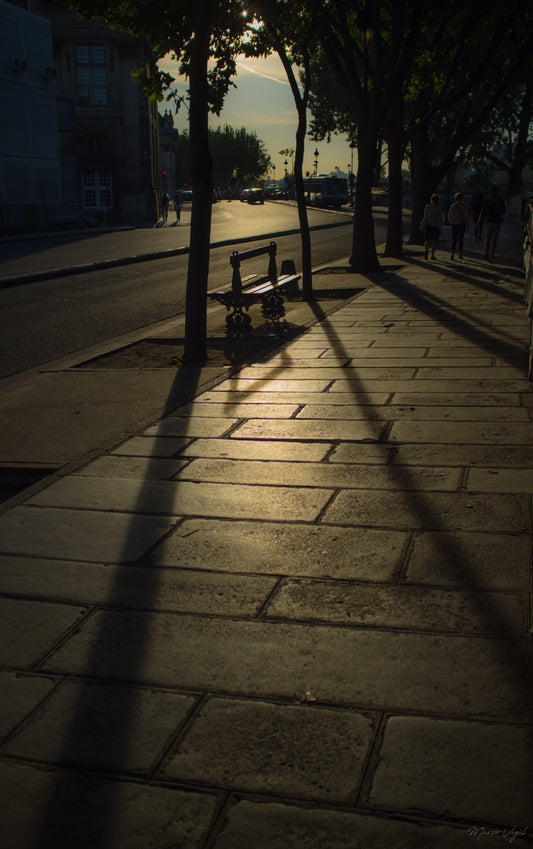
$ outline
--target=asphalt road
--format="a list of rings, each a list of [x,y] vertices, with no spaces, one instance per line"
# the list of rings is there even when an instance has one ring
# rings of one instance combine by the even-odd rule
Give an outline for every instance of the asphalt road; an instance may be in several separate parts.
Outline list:
[[[0,377],[6,377],[47,363],[124,333],[184,313],[188,256],[176,256],[0,289]],[[136,255],[156,250],[168,250],[188,244],[187,209],[183,225],[163,228],[35,240],[2,246],[1,278],[13,275],[15,266],[22,273],[50,268],[59,268],[105,259]],[[210,287],[227,281],[230,275],[229,256],[231,250],[253,246],[239,241],[257,235],[259,245],[266,240],[262,235],[298,227],[295,207],[268,203],[263,206],[249,206],[235,202],[214,207],[212,241],[236,238],[235,245],[212,248],[210,258]],[[315,267],[351,253],[351,215],[311,210],[310,225],[321,226],[345,219],[347,225],[312,232],[312,259]],[[276,236],[279,262],[290,257],[300,269],[300,236]],[[384,239],[385,219],[376,217],[376,234],[378,242]]]

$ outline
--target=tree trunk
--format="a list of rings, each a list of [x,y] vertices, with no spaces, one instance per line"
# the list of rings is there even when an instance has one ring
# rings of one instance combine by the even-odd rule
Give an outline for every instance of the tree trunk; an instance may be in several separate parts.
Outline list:
[[[186,296],[184,362],[203,364],[207,359],[207,294],[212,204],[212,159],[209,151],[208,124],[209,91],[207,74],[210,42],[209,15],[207,9],[208,2],[199,0],[196,12],[195,31],[190,66],[190,108],[189,119],[191,162],[191,179],[193,191],[190,236],[190,244]]]
[[[312,273],[311,242],[302,172],[304,156],[304,148],[306,129],[306,118],[304,109],[303,124],[301,115],[299,119],[296,140],[294,176],[300,228],[301,244],[302,276],[302,290],[304,299],[309,300],[313,299]]]
[[[425,205],[429,202],[429,198],[431,193],[430,180],[429,144],[425,130],[423,129],[416,133],[412,140],[412,160],[413,164],[412,183],[412,205],[411,230],[409,244],[422,244],[424,240],[422,231],[420,230],[419,225],[423,217]]]
[[[399,103],[397,108],[393,111],[387,134],[388,154],[389,190],[389,204],[385,256],[401,258],[403,254],[403,192],[402,167],[404,152],[404,145],[402,139],[403,111]]]
[[[360,133],[358,144],[358,160],[352,254],[350,258],[350,266],[353,271],[359,273],[373,273],[380,270],[376,249],[373,217],[372,212],[372,181],[374,170],[377,141],[377,133],[368,130],[365,134]]]
[[[294,166],[294,180],[300,228],[301,244],[302,276],[302,291],[304,299],[309,300],[313,299],[312,273],[311,242],[303,181],[303,166],[306,134],[307,128],[307,109],[309,97],[310,81],[310,75],[309,60],[307,56],[304,58],[305,80],[302,92],[282,41],[278,37],[276,30],[272,27],[271,32],[276,49],[284,67],[290,85],[298,115],[298,122],[296,134],[296,142]]]

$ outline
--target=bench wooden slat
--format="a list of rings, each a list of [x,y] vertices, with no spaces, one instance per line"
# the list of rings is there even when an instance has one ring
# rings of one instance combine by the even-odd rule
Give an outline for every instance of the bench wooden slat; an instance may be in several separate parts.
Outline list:
[[[278,279],[275,284],[270,281],[254,286],[251,290],[247,289],[243,294],[254,293],[261,293],[269,291],[274,291],[278,289],[282,289],[290,283],[298,280],[301,275],[295,274],[297,275],[288,275]]]

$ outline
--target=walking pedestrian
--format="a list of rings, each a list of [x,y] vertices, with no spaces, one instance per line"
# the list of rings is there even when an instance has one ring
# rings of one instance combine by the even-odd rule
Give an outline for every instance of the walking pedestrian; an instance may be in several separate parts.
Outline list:
[[[175,194],[174,205],[176,216],[176,220],[178,224],[180,223],[182,204],[182,196],[180,191],[176,191]]]
[[[168,212],[169,198],[167,192],[163,192],[161,196],[161,210],[162,214],[163,222],[166,222],[168,217]]]
[[[464,237],[468,224],[468,211],[464,203],[464,196],[462,192],[455,193],[455,203],[452,204],[448,213],[448,220],[452,227],[452,236],[451,259],[454,262],[456,246],[458,249],[458,255],[459,259],[463,259],[463,245]]]
[[[436,246],[441,230],[442,219],[439,207],[439,195],[435,193],[430,197],[430,203],[426,204],[422,221],[422,226],[424,233],[425,258],[427,261],[429,248],[431,245],[431,259],[436,259],[435,254]]]
[[[497,186],[492,186],[489,197],[485,199],[479,219],[480,223],[486,222],[485,252],[484,256],[487,261],[494,261],[494,255],[497,244],[499,233],[505,210],[505,204],[503,200],[499,195]]]

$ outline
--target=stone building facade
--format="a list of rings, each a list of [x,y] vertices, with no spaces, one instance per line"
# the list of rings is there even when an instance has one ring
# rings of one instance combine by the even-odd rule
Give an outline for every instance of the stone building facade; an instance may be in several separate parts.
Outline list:
[[[40,0],[39,13],[49,20],[51,26],[57,95],[72,105],[73,134],[62,139],[62,169],[63,199],[77,197],[83,219],[109,226],[146,224],[156,220],[158,199],[161,187],[161,177],[157,104],[151,103],[131,76],[133,70],[140,67],[149,75],[155,66],[146,41],[115,30],[109,30],[97,23],[80,20],[75,14],[58,3]]]

